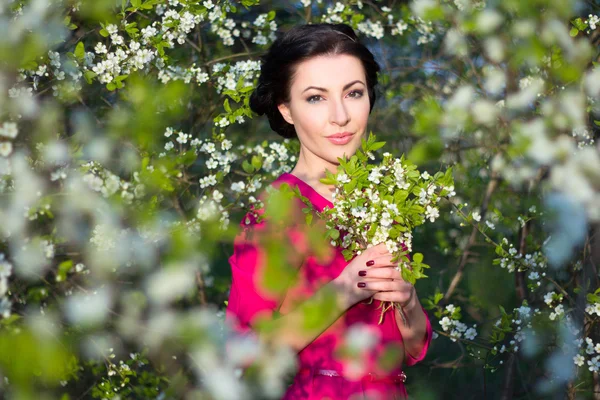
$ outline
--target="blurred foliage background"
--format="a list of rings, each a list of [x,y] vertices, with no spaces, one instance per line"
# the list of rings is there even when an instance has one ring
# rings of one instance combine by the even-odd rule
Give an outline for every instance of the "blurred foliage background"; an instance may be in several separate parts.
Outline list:
[[[281,140],[270,130],[266,118],[255,118],[247,104],[260,69],[259,57],[280,33],[296,24],[326,22],[351,24],[382,65],[379,95],[368,128],[387,142],[387,151],[405,155],[425,172],[453,166],[457,196],[445,205],[437,222],[415,230],[414,246],[432,267],[417,287],[422,304],[429,309],[436,334],[426,360],[408,371],[407,392],[415,399],[600,398],[600,300],[598,223],[600,219],[600,131],[599,2],[567,0],[266,1],[102,0],[4,0],[0,4],[0,388],[4,398],[27,399],[138,398],[235,399],[279,398],[294,367],[293,354],[236,336],[224,322],[224,309],[231,279],[228,262],[238,225],[263,188],[295,164],[299,143]],[[239,367],[252,359],[257,367],[250,380],[238,380]]]

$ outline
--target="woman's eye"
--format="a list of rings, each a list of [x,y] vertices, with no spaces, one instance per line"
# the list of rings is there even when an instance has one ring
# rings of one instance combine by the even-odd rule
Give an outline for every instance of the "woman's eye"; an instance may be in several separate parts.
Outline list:
[[[349,93],[350,97],[359,98],[363,96],[364,92],[363,90],[355,90]]]
[[[318,100],[322,98],[321,97],[320,95],[315,95],[311,96],[306,100],[310,103],[314,103],[318,101]]]

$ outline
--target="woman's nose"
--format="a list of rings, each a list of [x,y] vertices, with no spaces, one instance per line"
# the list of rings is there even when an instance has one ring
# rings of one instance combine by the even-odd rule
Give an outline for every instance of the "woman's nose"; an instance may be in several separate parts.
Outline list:
[[[342,100],[338,100],[340,101],[335,101],[331,102],[330,118],[330,122],[342,126],[346,125],[350,120],[350,115],[345,105]]]

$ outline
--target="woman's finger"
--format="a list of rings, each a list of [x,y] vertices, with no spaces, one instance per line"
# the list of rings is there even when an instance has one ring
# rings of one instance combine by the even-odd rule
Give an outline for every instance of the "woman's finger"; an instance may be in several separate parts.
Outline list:
[[[396,280],[365,280],[357,283],[357,286],[365,290],[376,291],[410,291],[412,286],[413,285],[408,284],[408,286],[405,282]]]
[[[379,268],[384,267],[395,266],[398,264],[391,261],[392,257],[389,253],[388,253],[380,255],[371,257],[370,259],[366,261],[366,266],[370,268]]]
[[[364,270],[360,270],[358,273],[359,276],[371,279],[387,279],[402,280],[402,275],[401,271],[391,266],[376,268],[365,268]]]
[[[396,302],[402,304],[407,304],[411,301],[412,296],[410,292],[400,292],[392,291],[390,292],[378,292],[373,295],[373,299],[381,301],[385,301]]]

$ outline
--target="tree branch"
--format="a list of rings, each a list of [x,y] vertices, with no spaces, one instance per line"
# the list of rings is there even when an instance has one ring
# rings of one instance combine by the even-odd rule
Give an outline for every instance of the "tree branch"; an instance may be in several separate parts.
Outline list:
[[[467,262],[470,248],[475,244],[476,240],[477,229],[475,226],[472,231],[467,244],[462,254],[458,268],[441,302],[444,306],[448,302],[462,278]],[[499,179],[497,173],[493,173],[486,190],[482,204],[480,214],[482,219],[485,218],[491,197],[498,185]]]

